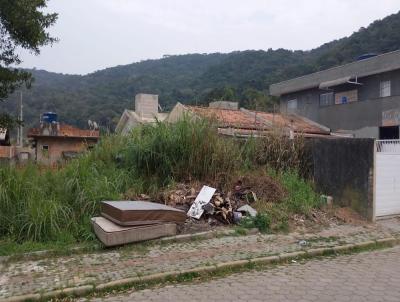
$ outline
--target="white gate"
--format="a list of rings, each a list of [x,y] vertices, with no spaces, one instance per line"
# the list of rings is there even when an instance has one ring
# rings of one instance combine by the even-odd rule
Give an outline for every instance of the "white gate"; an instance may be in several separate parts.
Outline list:
[[[375,180],[375,216],[378,217],[390,215],[396,215],[400,214],[400,140],[376,140],[376,156],[375,167],[376,171]]]

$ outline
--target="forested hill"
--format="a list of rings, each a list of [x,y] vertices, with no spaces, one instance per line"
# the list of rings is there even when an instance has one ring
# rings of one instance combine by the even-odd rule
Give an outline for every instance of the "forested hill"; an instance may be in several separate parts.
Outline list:
[[[400,49],[400,12],[382,20],[376,21],[366,28],[362,28],[351,36],[330,42],[310,51],[291,51],[282,49],[262,51],[251,50],[224,54],[192,54],[166,57],[158,60],[150,60],[106,69],[82,76],[57,74],[39,70],[32,70],[35,80],[32,88],[24,93],[25,122],[28,126],[38,121],[40,113],[46,111],[57,111],[62,121],[84,127],[89,119],[94,120],[104,127],[112,128],[125,108],[133,108],[133,97],[138,92],[159,94],[161,105],[167,111],[178,101],[185,103],[200,104],[217,99],[238,99],[246,108],[271,109],[274,101],[267,97],[269,84],[352,61],[362,54],[369,53],[383,53]],[[2,105],[11,113],[15,113],[15,95]]]

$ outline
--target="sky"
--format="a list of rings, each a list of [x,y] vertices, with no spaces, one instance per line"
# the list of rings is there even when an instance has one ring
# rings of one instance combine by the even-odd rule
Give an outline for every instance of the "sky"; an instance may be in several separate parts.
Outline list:
[[[147,59],[157,59],[165,55],[195,53],[229,52],[238,50],[279,48],[308,50],[335,39],[350,35],[361,27],[366,27],[373,21],[400,11],[400,0],[209,0],[49,0],[46,11],[59,13],[59,18],[56,24],[50,29],[50,33],[59,39],[58,43],[42,48],[39,57],[21,50],[22,62],[21,67],[42,69],[55,72],[74,74],[85,74],[109,67],[127,64]]]

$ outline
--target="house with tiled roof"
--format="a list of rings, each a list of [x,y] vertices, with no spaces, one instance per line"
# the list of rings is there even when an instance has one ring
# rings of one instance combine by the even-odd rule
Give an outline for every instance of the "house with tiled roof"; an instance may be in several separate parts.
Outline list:
[[[224,135],[240,137],[257,136],[261,136],[273,131],[280,131],[289,136],[301,135],[308,137],[322,136],[326,137],[332,134],[329,128],[297,115],[293,114],[285,115],[277,113],[271,113],[249,110],[239,107],[237,103],[234,107],[231,102],[227,102],[225,107],[223,102],[209,103],[209,107],[190,106],[177,103],[168,116],[166,122],[174,123],[186,115],[197,117],[206,118],[212,120],[217,124],[219,134]]]
[[[99,130],[95,129],[86,130],[77,128],[70,125],[59,123],[57,120],[57,116],[53,113],[45,113],[42,117],[39,127],[29,129],[27,136],[31,141],[35,152],[35,160],[39,163],[47,165],[53,165],[77,156],[79,154],[93,147],[99,141]]]

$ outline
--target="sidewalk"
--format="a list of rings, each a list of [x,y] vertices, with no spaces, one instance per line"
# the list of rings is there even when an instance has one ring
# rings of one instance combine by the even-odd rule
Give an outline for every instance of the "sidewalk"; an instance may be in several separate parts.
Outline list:
[[[150,244],[133,245],[117,249],[94,253],[82,254],[76,254],[69,256],[44,258],[36,260],[19,260],[0,263],[0,301],[13,297],[31,294],[30,299],[37,299],[49,292],[62,289],[81,287],[73,291],[65,292],[78,294],[87,292],[94,289],[107,288],[104,284],[110,282],[124,279],[131,278],[141,278],[152,275],[169,272],[186,272],[197,268],[215,266],[222,267],[226,264],[241,260],[245,260],[313,249],[366,243],[377,240],[393,238],[400,239],[400,221],[397,217],[390,220],[379,222],[375,225],[361,226],[343,225],[335,226],[313,234],[265,235],[229,236],[217,238],[178,243]],[[302,240],[306,240],[302,245],[298,242]],[[22,301],[22,298],[14,301]]]

